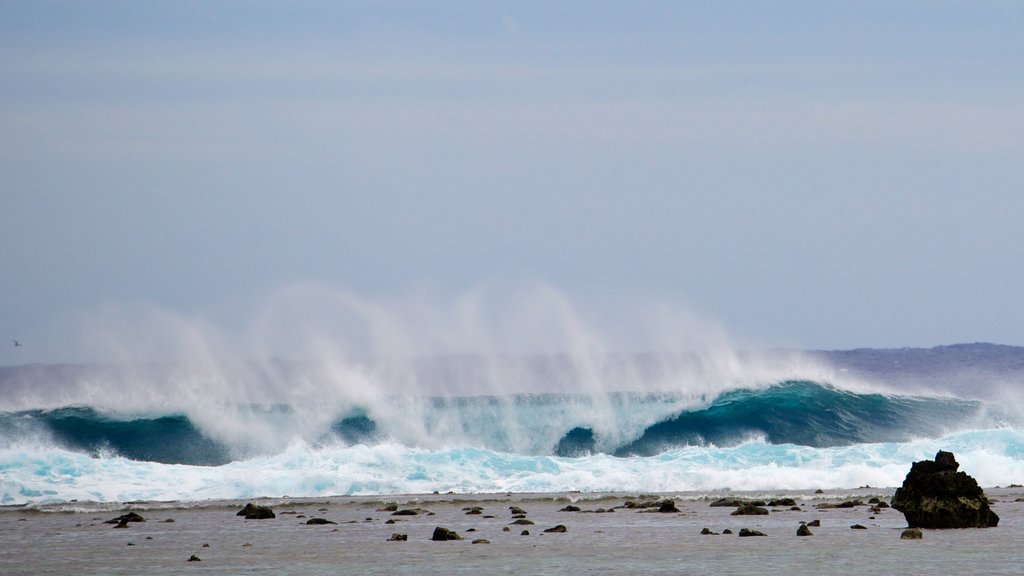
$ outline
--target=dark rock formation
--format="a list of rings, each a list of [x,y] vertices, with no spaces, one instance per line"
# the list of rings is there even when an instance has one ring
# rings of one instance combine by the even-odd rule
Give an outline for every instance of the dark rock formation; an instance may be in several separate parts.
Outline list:
[[[544,530],[545,533],[563,533],[567,532],[567,527],[560,524],[553,527]]]
[[[741,528],[738,534],[739,537],[763,536],[767,535],[759,531],[745,528]]]
[[[922,539],[923,535],[922,531],[918,528],[908,528],[901,533],[900,540],[911,540]]]
[[[820,521],[818,518],[807,523],[807,526],[812,527],[820,527]]]
[[[332,525],[337,523],[323,518],[318,517],[314,517],[306,521],[306,525]]]
[[[574,505],[568,505],[559,510],[561,512],[580,512],[581,508]]]
[[[703,535],[719,535],[719,534],[710,530],[710,529],[706,527],[701,530],[700,534]]]
[[[393,533],[388,541],[392,541],[396,542],[399,541],[403,541],[403,542],[408,540],[408,535],[400,533]]]
[[[815,508],[822,509],[834,509],[853,508],[853,507],[865,505],[863,501],[857,500],[851,500],[838,503],[822,503],[815,505]]]
[[[510,506],[509,509],[511,514],[514,515],[526,515],[527,513],[526,511],[516,506]]]
[[[270,507],[249,503],[235,515],[244,516],[245,519],[271,519],[277,517]]]
[[[813,535],[806,524],[801,524],[798,528],[796,534],[798,536],[809,536]]]
[[[850,526],[851,529],[861,530],[865,530],[868,528],[860,524],[855,524]]]
[[[951,452],[938,451],[934,461],[926,460],[913,463],[902,485],[891,498],[891,506],[904,514],[910,528],[945,528],[996,527],[1000,518],[989,508],[989,501],[975,479],[963,472],[958,471],[959,465]]]
[[[482,539],[476,539],[471,542],[473,544],[491,544],[490,540],[480,538]]]
[[[722,535],[729,535],[733,534],[733,531],[730,529],[725,529],[724,531],[723,529]]]
[[[780,499],[775,499],[768,502],[766,506],[773,507],[791,507],[796,506],[796,501],[791,498],[778,498]]]
[[[483,507],[475,507],[463,508],[467,515],[480,515],[483,511]]]
[[[744,505],[739,508],[730,514],[733,515],[766,515],[770,512],[765,508],[757,506],[749,505]]]
[[[190,562],[194,562],[201,561],[201,560],[202,559],[195,555],[191,555],[189,559],[186,561]]]
[[[455,531],[440,526],[435,528],[431,540],[434,541],[441,541],[462,540],[462,537],[458,535]]]

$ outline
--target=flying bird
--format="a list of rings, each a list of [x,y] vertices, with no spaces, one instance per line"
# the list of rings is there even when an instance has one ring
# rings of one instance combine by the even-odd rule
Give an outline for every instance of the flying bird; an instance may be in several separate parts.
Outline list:
[[[19,347],[22,346],[21,342],[20,342],[17,340],[12,340],[13,343],[15,347]]]

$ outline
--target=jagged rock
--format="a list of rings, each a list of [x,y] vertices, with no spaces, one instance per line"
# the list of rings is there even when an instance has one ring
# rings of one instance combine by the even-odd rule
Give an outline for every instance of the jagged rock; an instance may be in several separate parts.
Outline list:
[[[408,535],[400,533],[393,533],[388,541],[408,541]]]
[[[759,531],[745,528],[741,528],[738,534],[739,537],[763,536],[767,535]]]
[[[249,503],[235,515],[244,516],[245,519],[267,519],[276,518],[275,514],[270,507]]]
[[[757,506],[749,505],[744,505],[739,508],[730,514],[733,515],[766,515],[770,512],[765,508]]]
[[[326,525],[330,524],[332,525],[337,523],[323,518],[318,517],[314,517],[306,521],[306,525]]]
[[[923,535],[922,531],[918,528],[908,528],[901,533],[900,540],[911,540],[922,539]]]
[[[710,530],[710,529],[706,527],[701,530],[700,534],[703,535],[719,535],[719,534]]]
[[[567,527],[560,524],[553,527],[544,530],[545,533],[563,533],[567,532]]]
[[[798,536],[809,536],[813,535],[806,524],[801,524],[798,528],[796,534]]]
[[[901,487],[897,489],[891,500],[891,506],[903,513],[910,528],[943,528],[996,527],[1000,518],[989,508],[989,501],[975,479],[963,472],[958,471],[959,465],[951,452],[938,451],[935,460],[925,460],[913,463]]]
[[[458,535],[455,531],[442,527],[436,527],[431,538],[432,541],[441,541],[462,540],[462,537]]]
[[[664,500],[660,505],[658,509],[658,513],[676,513],[680,512],[675,505],[673,500]]]

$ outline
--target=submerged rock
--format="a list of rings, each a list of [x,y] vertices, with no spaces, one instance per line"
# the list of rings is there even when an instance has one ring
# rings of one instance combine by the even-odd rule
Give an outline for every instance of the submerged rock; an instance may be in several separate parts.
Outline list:
[[[544,530],[545,533],[563,533],[567,532],[567,527],[560,524],[553,527]]]
[[[764,536],[766,536],[766,534],[756,530],[746,529],[748,528],[741,528],[738,534],[739,537]]]
[[[703,535],[719,535],[718,533],[714,532],[708,528],[706,527],[701,530],[700,534]]]
[[[306,525],[332,525],[336,524],[336,522],[328,520],[324,518],[315,517],[306,521]]]
[[[897,489],[891,500],[891,507],[903,513],[910,528],[945,528],[996,527],[1000,518],[989,508],[989,501],[974,478],[958,470],[959,464],[952,453],[939,450],[934,460],[925,460],[913,463],[901,487]]]
[[[408,535],[401,533],[393,533],[388,541],[398,542],[399,541],[403,541],[403,542],[408,540]]]
[[[806,524],[801,524],[798,528],[796,534],[798,536],[811,536],[813,535]]]

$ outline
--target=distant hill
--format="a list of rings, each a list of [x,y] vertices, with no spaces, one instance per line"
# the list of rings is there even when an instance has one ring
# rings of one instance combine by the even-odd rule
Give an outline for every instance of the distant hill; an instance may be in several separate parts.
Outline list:
[[[862,348],[849,350],[819,351],[805,352],[809,356],[823,360],[841,371],[876,382],[895,384],[920,384],[961,393],[968,392],[975,386],[1011,385],[1024,383],[1024,347],[984,343],[971,343],[940,346],[929,348],[907,348],[885,349]]]

